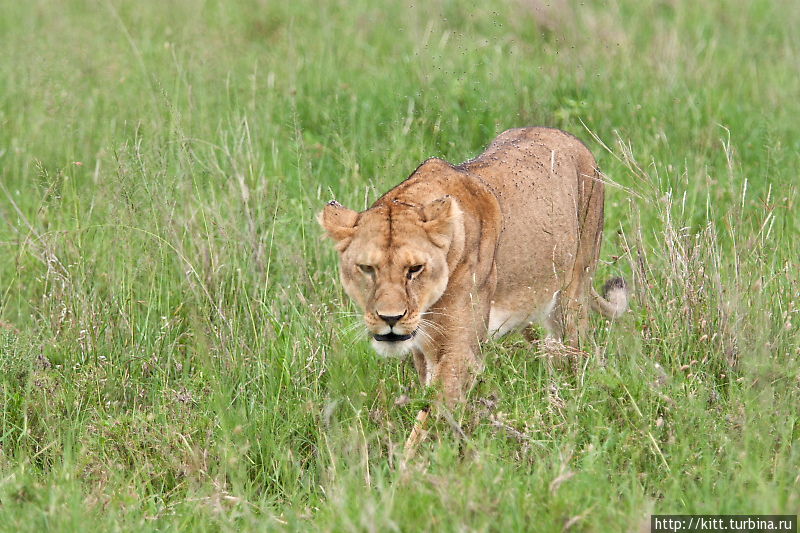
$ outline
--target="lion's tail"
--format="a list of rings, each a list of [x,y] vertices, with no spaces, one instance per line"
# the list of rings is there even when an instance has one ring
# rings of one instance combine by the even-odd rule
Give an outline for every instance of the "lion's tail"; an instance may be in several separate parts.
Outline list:
[[[615,277],[607,281],[603,288],[603,292],[602,297],[592,286],[590,289],[590,303],[593,310],[610,319],[615,319],[621,317],[628,308],[629,292],[627,285],[621,277]]]

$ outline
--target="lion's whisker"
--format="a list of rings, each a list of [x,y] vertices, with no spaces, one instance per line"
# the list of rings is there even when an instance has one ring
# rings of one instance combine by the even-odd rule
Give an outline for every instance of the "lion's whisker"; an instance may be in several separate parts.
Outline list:
[[[447,330],[443,326],[434,322],[425,319],[421,319],[419,324],[423,327],[429,328],[433,330],[438,333],[443,333]]]
[[[441,316],[449,318],[452,318],[453,316],[452,314],[436,311],[426,311],[421,315],[432,315]]]
[[[355,322],[346,326],[341,329],[341,333],[345,335],[350,334],[357,330],[366,330],[363,323]]]
[[[431,342],[433,342],[433,339],[429,333],[421,329],[418,329],[418,334],[422,336],[426,339]]]
[[[360,326],[364,325],[363,324],[363,323],[358,321],[354,321],[344,326],[344,329],[352,328]]]

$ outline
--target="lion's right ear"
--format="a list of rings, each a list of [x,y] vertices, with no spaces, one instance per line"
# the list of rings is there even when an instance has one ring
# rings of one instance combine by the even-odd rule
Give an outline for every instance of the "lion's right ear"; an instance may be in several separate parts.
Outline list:
[[[340,252],[347,246],[355,231],[355,227],[358,217],[358,213],[341,205],[335,201],[330,201],[318,215],[317,220],[327,233],[329,237],[336,241],[336,247]]]

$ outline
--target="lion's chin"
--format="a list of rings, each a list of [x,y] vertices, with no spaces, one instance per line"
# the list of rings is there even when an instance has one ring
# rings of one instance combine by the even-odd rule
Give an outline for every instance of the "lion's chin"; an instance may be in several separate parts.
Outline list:
[[[372,339],[372,345],[379,356],[387,358],[397,358],[405,356],[411,351],[414,346],[415,339],[413,337],[403,340],[391,341]]]

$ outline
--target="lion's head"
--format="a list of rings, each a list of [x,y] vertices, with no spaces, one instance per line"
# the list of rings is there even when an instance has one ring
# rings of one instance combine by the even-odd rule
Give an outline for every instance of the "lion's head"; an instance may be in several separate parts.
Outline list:
[[[317,219],[335,243],[340,255],[340,277],[346,292],[363,310],[365,323],[373,339],[372,344],[376,351],[382,356],[400,356],[408,352],[426,336],[424,315],[441,297],[447,286],[452,265],[448,263],[448,256],[452,259],[457,248],[463,249],[463,233],[462,212],[455,199],[449,195],[420,206],[398,200],[382,200],[370,209],[360,213],[346,208],[335,202],[329,202]]]

